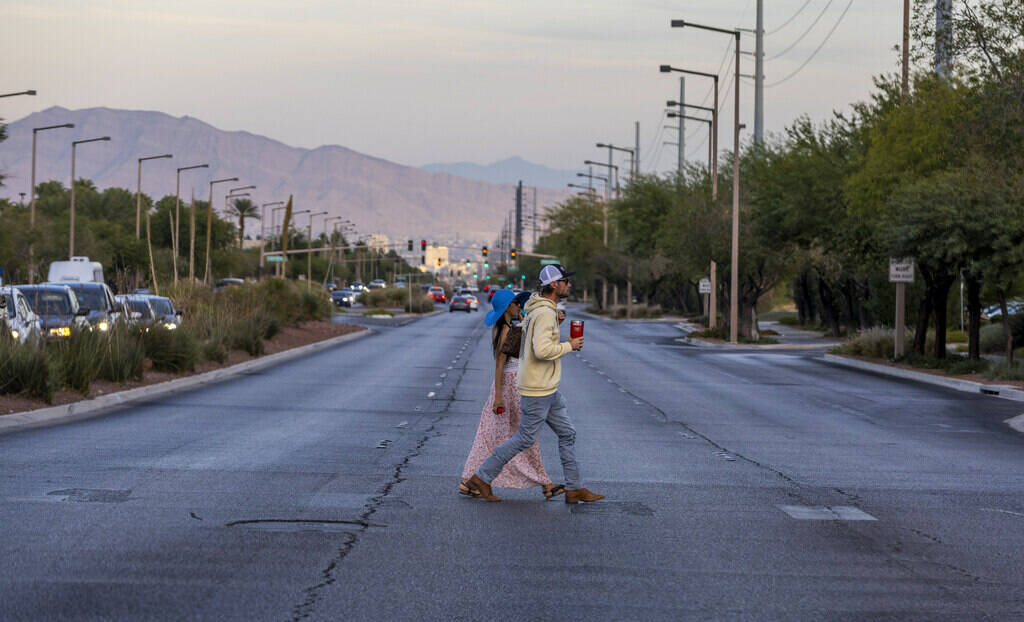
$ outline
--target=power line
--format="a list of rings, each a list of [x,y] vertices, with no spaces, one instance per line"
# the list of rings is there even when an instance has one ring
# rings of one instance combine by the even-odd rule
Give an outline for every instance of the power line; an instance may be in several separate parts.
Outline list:
[[[768,36],[772,35],[782,30],[801,14],[808,5],[811,0],[806,0],[804,3],[791,17],[778,27],[771,31],[764,33]]]
[[[781,79],[773,83],[764,85],[769,88],[776,86],[785,82],[796,75],[813,60],[817,54],[829,40],[842,21],[855,0],[850,0],[837,21],[821,43],[807,59],[793,72]]]
[[[804,39],[813,29],[825,14],[833,2],[835,0],[828,0],[824,8],[806,30],[790,45],[781,52],[767,59],[770,60],[783,56],[790,51]]]

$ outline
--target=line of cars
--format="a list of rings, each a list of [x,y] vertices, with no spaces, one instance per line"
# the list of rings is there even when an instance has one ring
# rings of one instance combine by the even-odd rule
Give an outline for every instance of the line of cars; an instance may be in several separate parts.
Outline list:
[[[23,343],[38,343],[42,340],[68,338],[75,330],[91,330],[107,332],[118,323],[123,322],[144,330],[153,325],[161,325],[172,330],[181,325],[182,314],[167,297],[139,294],[115,296],[112,290],[102,280],[102,269],[97,262],[88,262],[88,258],[75,258],[68,262],[52,262],[47,282],[41,284],[4,286],[0,287],[0,329],[17,341]]]

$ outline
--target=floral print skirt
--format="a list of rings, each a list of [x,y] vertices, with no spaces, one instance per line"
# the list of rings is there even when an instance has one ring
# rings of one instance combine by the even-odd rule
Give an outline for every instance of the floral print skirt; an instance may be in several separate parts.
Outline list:
[[[471,477],[495,449],[511,437],[516,431],[521,419],[520,398],[517,388],[517,370],[504,370],[502,396],[505,408],[504,413],[499,415],[493,412],[495,397],[494,385],[492,381],[489,397],[483,409],[475,440],[464,467],[462,477],[463,481]],[[508,488],[525,488],[542,485],[546,486],[552,483],[544,468],[539,447],[539,442],[535,442],[531,447],[515,456],[491,483],[493,487]]]

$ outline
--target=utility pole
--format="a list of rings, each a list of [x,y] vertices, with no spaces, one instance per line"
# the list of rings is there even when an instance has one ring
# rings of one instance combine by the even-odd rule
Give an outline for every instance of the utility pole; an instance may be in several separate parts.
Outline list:
[[[952,0],[936,0],[935,54],[934,64],[935,72],[941,77],[948,80],[951,70],[951,48],[953,35],[952,30]]]
[[[909,40],[910,4],[910,0],[904,0],[903,13],[902,59],[902,69],[901,92],[902,98],[905,102],[909,95]]]
[[[536,185],[533,189],[533,235],[531,248],[532,252],[536,250],[537,219],[537,189]]]
[[[680,76],[680,97],[679,101],[680,111],[678,137],[677,172],[681,175],[684,167],[685,141],[685,125],[683,117],[681,116],[684,112],[685,100],[685,76]]]
[[[640,125],[639,121],[635,121],[635,148],[634,167],[635,165],[634,175],[639,175],[640,171]]]
[[[515,223],[514,247],[518,252],[522,252],[522,219],[523,197],[522,181],[520,180],[517,185],[516,192]]]
[[[763,41],[764,37],[763,12],[763,0],[757,0],[756,18],[755,73],[755,101],[754,140],[757,145],[763,144],[764,134],[764,71],[763,67],[764,53]]]

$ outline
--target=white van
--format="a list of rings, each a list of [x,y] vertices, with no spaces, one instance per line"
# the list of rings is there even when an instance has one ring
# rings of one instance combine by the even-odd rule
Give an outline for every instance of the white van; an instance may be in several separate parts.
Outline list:
[[[52,283],[69,282],[88,282],[105,283],[102,265],[98,262],[91,262],[88,257],[75,256],[69,261],[55,261],[50,264],[47,281]]]

